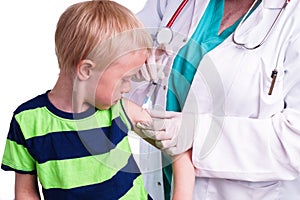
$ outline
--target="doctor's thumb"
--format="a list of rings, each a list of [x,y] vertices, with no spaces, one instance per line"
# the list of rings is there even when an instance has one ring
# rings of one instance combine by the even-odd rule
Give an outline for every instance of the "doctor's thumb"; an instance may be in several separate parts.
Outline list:
[[[152,118],[165,119],[170,119],[181,116],[182,113],[178,112],[169,111],[155,110],[148,110],[148,112]]]

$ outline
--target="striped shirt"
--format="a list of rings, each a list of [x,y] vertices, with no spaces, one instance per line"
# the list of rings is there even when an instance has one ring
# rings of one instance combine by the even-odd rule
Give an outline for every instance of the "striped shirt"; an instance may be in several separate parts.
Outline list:
[[[129,145],[127,132],[131,128],[131,124],[126,115],[120,102],[113,106],[107,110],[98,110],[92,107],[85,112],[77,114],[67,113],[59,110],[51,104],[48,98],[48,92],[34,98],[18,107],[14,114],[11,122],[2,162],[1,169],[24,174],[36,174],[42,186],[44,198],[48,200],[85,200],[146,199],[151,199],[144,187],[143,179],[139,169],[134,159]]]

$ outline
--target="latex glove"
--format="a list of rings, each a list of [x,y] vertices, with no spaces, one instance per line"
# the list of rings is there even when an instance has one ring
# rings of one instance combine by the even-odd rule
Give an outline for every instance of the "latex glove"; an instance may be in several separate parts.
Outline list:
[[[134,78],[135,81],[143,81],[145,80],[151,82],[157,83],[160,79],[164,79],[165,78],[164,69],[167,63],[168,59],[168,58],[172,53],[172,49],[170,45],[162,44],[156,48],[151,50],[151,53],[146,62],[141,68]]]
[[[192,147],[193,142],[194,138],[194,133],[196,122],[196,115],[189,113],[183,113],[167,111],[163,111],[151,110],[149,113],[152,118],[152,122],[147,124],[139,123],[137,125],[138,129],[139,127],[145,135],[156,141],[155,143],[157,147],[161,149],[169,155],[172,156],[177,155],[184,152]]]

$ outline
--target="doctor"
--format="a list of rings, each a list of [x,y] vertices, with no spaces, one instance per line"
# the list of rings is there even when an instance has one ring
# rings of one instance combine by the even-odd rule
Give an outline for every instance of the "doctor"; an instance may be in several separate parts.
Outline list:
[[[138,15],[145,25],[150,28],[154,37],[165,46],[172,46],[172,51],[156,59],[154,54],[142,71],[145,81],[136,82],[132,92],[128,97],[142,105],[146,96],[148,107],[157,110],[151,114],[155,122],[147,127],[143,126],[145,133],[157,140],[157,145],[170,155],[178,154],[190,148],[193,148],[193,162],[197,176],[194,192],[194,199],[233,200],[263,200],[268,199],[295,200],[300,198],[299,174],[300,168],[300,2],[296,0],[264,0],[260,1],[246,0],[191,0],[186,3],[171,26],[171,31],[166,31],[162,34],[156,34],[166,26],[182,2],[181,0],[149,0],[142,11]],[[154,123],[163,119],[164,125],[160,127]],[[164,179],[164,184],[168,187],[168,179]],[[182,111],[180,115],[170,111]],[[165,186],[166,199],[169,193]],[[152,180],[158,177],[152,174]],[[158,184],[152,183],[153,188]],[[151,64],[151,60],[158,64]],[[168,175],[166,167],[164,173]]]

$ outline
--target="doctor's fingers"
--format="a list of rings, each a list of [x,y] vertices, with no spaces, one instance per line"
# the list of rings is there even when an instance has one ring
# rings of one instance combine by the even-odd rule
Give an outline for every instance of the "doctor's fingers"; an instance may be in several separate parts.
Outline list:
[[[155,55],[158,58],[160,58],[164,56],[168,56],[172,55],[174,51],[172,46],[168,44],[161,44],[156,48]]]
[[[144,64],[139,71],[134,77],[133,80],[136,81],[142,81],[146,80],[147,81],[151,81],[151,77],[149,73],[148,68],[146,64]]]
[[[157,140],[155,143],[157,147],[158,148],[164,151],[165,151],[167,154],[172,155],[168,153],[168,149],[173,148],[177,147],[176,146],[177,142],[176,143],[177,138],[170,138],[172,139],[161,140]]]
[[[171,128],[166,127],[162,120],[159,120],[160,124],[153,122],[150,124],[141,123],[137,123],[137,128],[139,128],[145,136],[155,140],[166,140],[170,139],[174,137],[174,132],[169,129]]]
[[[142,130],[143,134],[148,137],[152,139],[157,141],[172,140],[174,136],[171,134],[169,133],[171,132],[161,131],[146,130]]]
[[[165,131],[168,123],[166,122],[164,121],[166,120],[160,119],[152,119],[152,122],[151,123],[147,123],[139,122],[136,124],[136,127],[143,130],[162,131]]]
[[[180,119],[182,115],[182,113],[178,112],[169,111],[153,110],[148,110],[148,112],[152,118],[163,119],[171,119],[176,118]]]
[[[148,74],[149,75],[151,79],[149,80],[156,81],[157,81],[158,67],[156,61],[155,55],[152,53],[148,58],[146,62],[146,66]]]

